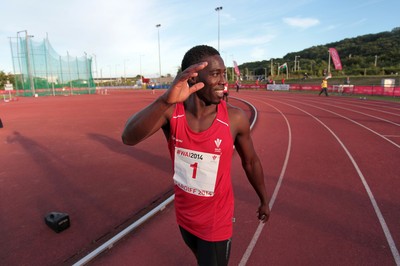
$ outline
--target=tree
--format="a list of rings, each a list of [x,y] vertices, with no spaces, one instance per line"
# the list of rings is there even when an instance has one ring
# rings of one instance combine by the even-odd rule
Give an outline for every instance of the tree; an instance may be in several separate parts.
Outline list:
[[[5,71],[0,71],[0,89],[4,90],[4,85],[7,84],[7,80],[9,80],[10,83],[13,83],[13,76],[11,74],[9,75],[4,72]]]
[[[300,75],[306,72],[312,75],[322,75],[324,70],[328,65],[328,49],[332,47],[336,48],[340,56],[343,67],[341,74],[346,75],[350,74],[359,75],[364,75],[364,73],[374,73],[387,72],[387,69],[390,69],[390,73],[400,72],[400,27],[396,27],[391,31],[374,34],[369,34],[352,38],[347,38],[343,40],[326,44],[311,47],[298,52],[292,52],[287,54],[282,58],[274,58],[274,63],[279,62],[288,62],[289,65],[294,62],[295,56],[300,56],[301,64],[301,71],[296,71],[295,74]],[[238,68],[246,68],[257,75],[263,68],[270,66],[271,61],[265,61],[250,62],[244,63]],[[377,66],[374,65],[377,58]]]

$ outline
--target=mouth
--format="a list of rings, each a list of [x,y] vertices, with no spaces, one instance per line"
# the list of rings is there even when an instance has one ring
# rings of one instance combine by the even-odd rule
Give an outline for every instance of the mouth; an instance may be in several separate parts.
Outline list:
[[[214,90],[217,96],[222,98],[223,96],[224,91],[222,87],[221,89],[218,89]]]

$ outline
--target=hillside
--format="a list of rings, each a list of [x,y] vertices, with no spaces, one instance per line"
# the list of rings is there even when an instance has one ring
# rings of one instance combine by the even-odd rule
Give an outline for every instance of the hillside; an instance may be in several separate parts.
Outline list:
[[[288,53],[282,58],[275,58],[273,62],[281,64],[286,62],[293,77],[299,77],[306,73],[312,76],[322,76],[324,71],[328,68],[328,49],[332,47],[336,49],[340,56],[343,67],[343,71],[335,71],[331,62],[331,70],[333,75],[340,76],[349,75],[353,76],[362,75],[391,75],[400,72],[400,27],[396,27],[392,31],[364,35],[353,38],[349,38],[336,42],[311,47],[301,51]],[[256,76],[260,76],[264,75],[266,65],[269,69],[271,62],[267,60],[245,63],[239,66],[240,69],[247,69],[246,72],[252,73]],[[295,55],[299,61],[299,71],[293,72]]]

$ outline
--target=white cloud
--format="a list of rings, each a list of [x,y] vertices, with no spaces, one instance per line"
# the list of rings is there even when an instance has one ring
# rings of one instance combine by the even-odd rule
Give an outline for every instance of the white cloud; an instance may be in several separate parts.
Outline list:
[[[328,26],[323,29],[322,28],[322,32],[325,32],[334,30],[338,28],[338,26],[336,25],[330,25]]]
[[[224,48],[229,48],[234,47],[245,46],[260,45],[264,45],[270,42],[276,36],[265,34],[267,35],[261,35],[250,38],[248,37],[242,37],[244,38],[238,37],[234,37],[231,39],[223,39],[222,42]]]
[[[252,59],[259,60],[264,59],[265,57],[265,50],[263,48],[259,47],[255,47],[251,50],[250,55],[250,56]]]
[[[367,19],[365,18],[363,18],[359,20],[354,22],[349,25],[351,27],[357,26],[361,26],[365,24],[367,21]]]
[[[289,26],[302,28],[303,29],[309,28],[317,25],[320,23],[318,19],[312,18],[303,18],[293,17],[291,18],[283,18],[284,23],[288,24]]]

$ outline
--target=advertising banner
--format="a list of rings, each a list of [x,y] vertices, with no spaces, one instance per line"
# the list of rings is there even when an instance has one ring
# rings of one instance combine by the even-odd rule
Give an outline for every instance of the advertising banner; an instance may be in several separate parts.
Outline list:
[[[287,84],[268,84],[267,86],[267,90],[276,91],[288,91],[290,86]]]
[[[329,52],[333,62],[336,70],[342,70],[342,66],[340,58],[336,49],[334,48],[329,48]]]
[[[234,67],[235,72],[237,76],[240,76],[240,70],[239,69],[236,61],[233,61]]]
[[[9,84],[5,84],[4,87],[5,91],[12,91],[13,89],[13,84],[7,83]]]

